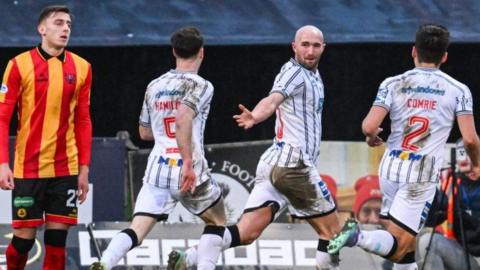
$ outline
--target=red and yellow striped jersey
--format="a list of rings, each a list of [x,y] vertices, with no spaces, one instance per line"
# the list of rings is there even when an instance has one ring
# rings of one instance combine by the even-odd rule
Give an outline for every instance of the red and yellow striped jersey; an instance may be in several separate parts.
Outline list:
[[[39,47],[23,53],[10,60],[6,68],[0,90],[0,163],[8,162],[8,128],[15,105],[18,105],[18,125],[15,149],[14,176],[18,178],[42,178],[66,176],[78,174],[79,165],[88,165],[90,161],[90,156],[92,136],[92,128],[89,109],[90,91],[92,79],[91,66],[86,60],[68,51],[64,51],[59,57],[52,57]]]

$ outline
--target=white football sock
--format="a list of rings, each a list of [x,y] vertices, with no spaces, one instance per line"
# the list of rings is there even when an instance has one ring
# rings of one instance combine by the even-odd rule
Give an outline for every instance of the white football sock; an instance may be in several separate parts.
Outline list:
[[[413,263],[402,264],[394,263],[394,270],[417,270],[418,268],[418,267],[416,263],[417,262],[413,262]]]
[[[331,255],[326,252],[320,251],[317,250],[316,255],[316,269],[321,270],[335,270],[339,269],[338,266],[336,266],[332,265],[332,262]]]
[[[125,256],[128,251],[132,248],[132,239],[126,233],[120,232],[112,238],[107,248],[103,253],[101,261],[106,265],[107,269],[111,269],[113,267],[117,265],[121,258]]]
[[[389,232],[384,230],[380,230],[368,231],[362,230],[359,235],[359,237],[356,245],[367,251],[381,256],[385,256],[389,254],[393,247],[395,241],[393,236]]]
[[[223,240],[219,235],[213,234],[203,234],[200,239],[200,242],[198,246],[198,261],[197,270],[211,270],[215,269],[216,263],[219,257],[222,250],[223,250],[222,245]]]
[[[198,256],[197,258],[198,250],[198,246],[196,245],[194,246],[189,248],[185,251],[186,255],[186,262],[187,268],[195,266],[198,262]]]

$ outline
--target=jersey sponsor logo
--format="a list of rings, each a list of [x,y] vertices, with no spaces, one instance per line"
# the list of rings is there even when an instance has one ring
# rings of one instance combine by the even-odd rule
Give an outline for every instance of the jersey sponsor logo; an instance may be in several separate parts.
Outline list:
[[[34,200],[33,197],[25,196],[27,197],[15,197],[13,203],[15,208],[16,207],[29,207],[33,205],[34,204]]]
[[[471,108],[471,107],[473,103],[473,99],[470,97],[471,98],[462,97],[460,100],[457,96],[456,98],[456,102],[457,106],[459,104],[464,104],[464,106],[467,106]]]
[[[416,154],[414,153],[401,150],[391,150],[389,154],[389,157],[399,158],[403,160],[416,161],[420,161],[423,156],[424,155]]]
[[[172,147],[170,148],[166,148],[166,151],[164,151],[168,154],[176,153],[180,153],[180,151],[178,147]]]
[[[421,86],[412,88],[411,87],[403,88],[401,90],[402,93],[411,94],[418,93],[429,94],[438,95],[442,96],[445,95],[445,90],[436,89],[428,87],[419,87]]]
[[[423,226],[425,223],[427,218],[432,205],[428,202],[426,202],[421,214],[421,218],[420,221],[418,228],[419,231]]]
[[[374,103],[384,103],[386,99],[388,92],[389,91],[385,88],[380,88],[378,92],[375,100]]]
[[[316,109],[316,112],[319,113],[321,112],[323,108],[324,98],[319,98],[318,103],[318,105]]]
[[[320,181],[319,183],[318,181],[318,184],[322,193],[323,197],[328,201],[331,201],[331,195],[328,188],[327,187],[324,181]]]
[[[17,210],[17,216],[20,218],[25,218],[27,216],[27,212],[25,208],[21,208]]]
[[[437,102],[436,100],[422,99],[408,99],[407,102],[407,107],[410,108],[417,108],[431,110],[436,110],[437,108]]]
[[[159,164],[164,164],[171,167],[181,167],[183,164],[183,160],[181,159],[168,158],[161,156],[160,157],[158,161]]]
[[[185,90],[162,90],[157,93],[156,92],[155,98],[160,98],[164,96],[184,96],[185,92]]]

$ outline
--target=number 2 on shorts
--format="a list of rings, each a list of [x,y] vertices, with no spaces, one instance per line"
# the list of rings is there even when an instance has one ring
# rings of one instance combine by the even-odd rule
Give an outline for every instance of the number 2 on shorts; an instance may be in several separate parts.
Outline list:
[[[75,207],[77,206],[76,195],[76,190],[72,189],[68,189],[67,191],[68,197],[66,204],[67,207]]]

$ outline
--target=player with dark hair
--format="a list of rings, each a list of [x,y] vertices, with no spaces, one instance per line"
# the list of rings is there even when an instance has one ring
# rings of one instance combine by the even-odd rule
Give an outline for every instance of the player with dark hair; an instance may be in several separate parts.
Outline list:
[[[378,135],[382,130],[380,126],[386,116],[390,112],[391,132],[379,169],[380,185],[383,196],[383,201],[380,215],[386,226],[387,231],[381,230],[369,231],[359,230],[356,220],[348,220],[336,238],[330,241],[329,252],[335,254],[344,246],[357,246],[395,262],[395,269],[418,269],[415,260],[415,240],[419,230],[423,227],[431,207],[442,164],[444,147],[456,118],[468,154],[472,162],[472,173],[476,179],[480,174],[480,166],[479,157],[480,145],[474,122],[472,105],[473,101],[469,88],[440,70],[440,66],[448,60],[449,32],[445,27],[433,24],[426,24],[419,27],[411,54],[416,67],[400,75],[388,78],[382,82],[371,110],[363,121],[362,128],[367,144],[372,147],[378,146],[384,143]]]
[[[101,262],[95,262],[90,269],[111,269],[131,249],[139,245],[157,222],[166,220],[178,202],[192,213],[202,218],[207,225],[199,245],[191,249],[192,256],[201,256],[210,248],[202,244],[213,234],[223,233],[225,222],[225,215],[221,189],[213,179],[204,156],[203,135],[213,93],[213,85],[197,74],[204,58],[203,39],[199,30],[193,27],[184,27],[172,34],[171,41],[176,62],[176,67],[151,82],[147,88],[139,121],[139,132],[142,139],[155,141],[154,147],[149,157],[143,180],[144,182],[136,201],[134,215],[130,228],[123,230],[112,239],[104,253]]]
[[[40,45],[11,59],[7,66],[0,91],[0,188],[12,190],[12,209],[14,236],[6,251],[7,269],[23,269],[27,261],[28,253],[34,245],[37,227],[45,223],[44,239],[46,250],[43,269],[65,269],[65,248],[68,228],[77,224],[77,196],[81,204],[86,198],[88,191],[88,177],[92,136],[92,126],[90,118],[89,105],[92,76],[90,64],[82,58],[65,49],[70,38],[72,17],[67,6],[49,6],[43,9],[39,17],[37,29],[41,37]],[[9,168],[8,145],[9,125],[15,106],[18,106],[18,125],[15,149],[14,172]]]

